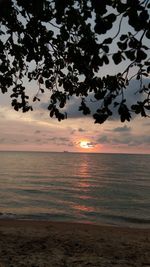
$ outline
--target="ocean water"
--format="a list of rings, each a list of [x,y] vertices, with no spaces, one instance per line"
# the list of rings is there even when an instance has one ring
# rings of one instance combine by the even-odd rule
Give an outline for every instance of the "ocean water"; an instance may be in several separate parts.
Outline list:
[[[100,224],[106,223],[116,225],[122,225],[132,227],[150,227],[150,155],[109,154],[68,153],[22,152],[0,152],[0,219],[5,218],[48,220],[57,221],[80,222]]]

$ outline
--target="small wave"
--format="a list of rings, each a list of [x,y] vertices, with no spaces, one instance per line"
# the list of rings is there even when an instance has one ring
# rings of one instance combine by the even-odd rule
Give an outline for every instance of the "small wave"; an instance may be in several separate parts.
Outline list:
[[[4,213],[0,212],[0,219],[5,219],[9,218],[7,219],[11,218],[15,218],[17,216],[15,214],[9,213]]]
[[[105,215],[104,217],[113,221],[114,222],[120,222],[120,223],[122,222],[130,224],[135,224],[146,225],[150,224],[150,219],[143,218],[139,218],[124,216],[119,216],[115,215],[117,216],[111,215]]]
[[[44,221],[72,221],[76,221],[77,218],[71,215],[63,214],[44,213],[34,214],[21,214],[5,213],[0,213],[0,220],[3,219],[10,219],[23,220],[27,220]]]

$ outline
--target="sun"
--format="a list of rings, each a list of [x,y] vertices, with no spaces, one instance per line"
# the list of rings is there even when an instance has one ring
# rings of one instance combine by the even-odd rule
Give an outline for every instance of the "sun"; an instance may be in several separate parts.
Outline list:
[[[80,144],[81,149],[82,148],[88,149],[92,147],[91,142],[84,140],[85,141],[80,141],[79,146]]]

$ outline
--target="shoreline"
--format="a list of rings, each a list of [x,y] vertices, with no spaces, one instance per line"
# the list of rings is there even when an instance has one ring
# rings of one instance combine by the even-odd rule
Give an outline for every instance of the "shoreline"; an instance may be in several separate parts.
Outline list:
[[[0,225],[4,223],[5,221],[6,225],[9,225],[9,223],[13,222],[16,224],[20,222],[21,223],[25,222],[28,226],[28,221],[29,223],[42,224],[54,224],[52,223],[59,224],[68,224],[91,225],[99,227],[102,226],[106,226],[111,227],[132,229],[146,230],[150,229],[150,220],[138,219],[132,219],[128,221],[112,222],[107,221],[103,220],[99,221],[92,222],[94,221],[82,220],[61,220],[46,218],[39,218],[37,215],[37,218],[29,217],[21,216],[23,217],[9,216],[3,216],[3,213],[0,213]]]
[[[106,223],[101,221],[101,223],[95,222],[96,223],[88,221],[90,222],[84,221],[86,222],[68,221],[51,220],[43,219],[36,219],[20,218],[22,219],[14,218],[0,218],[0,228],[3,227],[9,227],[11,226],[15,228],[16,227],[22,227],[20,226],[27,227],[34,227],[32,226],[41,227],[46,227],[55,225],[57,227],[62,226],[66,226],[68,225],[69,227],[74,226],[79,226],[79,229],[81,226],[81,229],[85,227],[90,229],[99,228],[107,228],[125,230],[134,232],[139,231],[150,231],[150,225],[148,226],[144,225],[146,224],[141,224],[141,226],[138,225],[140,224],[134,225],[130,224],[126,225],[122,223],[120,224],[115,223],[117,224]]]
[[[41,221],[6,219],[0,219],[0,267],[6,267],[10,266],[19,267],[59,267],[81,267],[88,266],[92,267],[97,266],[103,267],[110,266],[124,267],[131,266],[140,267],[144,266],[146,267],[150,266],[150,228],[146,229],[132,228],[120,226],[90,224],[66,222]]]

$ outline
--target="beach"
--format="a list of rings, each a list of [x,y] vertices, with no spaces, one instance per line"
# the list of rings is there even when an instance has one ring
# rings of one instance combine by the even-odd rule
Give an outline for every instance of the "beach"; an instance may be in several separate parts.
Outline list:
[[[55,267],[82,267],[86,266],[97,267],[95,266],[109,267],[113,266],[118,267],[128,267],[132,266],[139,267],[145,266],[146,267],[150,266],[150,229],[139,229],[122,227],[105,225],[99,225],[75,223],[57,222],[42,221],[8,220],[0,220],[0,267]]]

